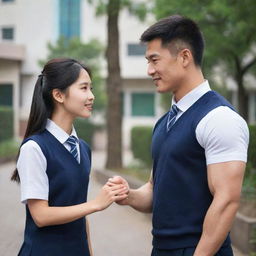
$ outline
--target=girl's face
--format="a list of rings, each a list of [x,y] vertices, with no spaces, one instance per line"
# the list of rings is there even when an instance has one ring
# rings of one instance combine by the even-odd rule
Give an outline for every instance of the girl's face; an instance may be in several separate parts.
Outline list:
[[[78,79],[72,84],[69,87],[63,96],[63,100],[62,105],[65,111],[69,113],[73,118],[80,117],[87,118],[91,116],[91,113],[93,108],[94,96],[92,92],[92,85],[90,77],[86,70],[82,69],[81,70]]]

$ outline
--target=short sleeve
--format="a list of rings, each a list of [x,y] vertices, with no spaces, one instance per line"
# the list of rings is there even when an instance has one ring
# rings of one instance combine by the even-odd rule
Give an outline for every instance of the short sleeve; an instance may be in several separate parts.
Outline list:
[[[205,150],[205,153],[207,165],[215,163],[225,162],[230,161],[240,161],[247,162],[247,153],[249,141],[249,132],[248,127],[246,123],[243,118],[234,111],[229,108],[225,106],[221,106],[209,112],[199,123],[196,129],[196,136],[199,143]]]
[[[17,168],[19,175],[20,179],[21,195],[21,202],[26,203],[28,199],[37,199],[48,200],[49,186],[48,177],[46,173],[47,163],[46,159],[39,145],[33,140],[29,140],[29,141],[22,145],[17,163]]]

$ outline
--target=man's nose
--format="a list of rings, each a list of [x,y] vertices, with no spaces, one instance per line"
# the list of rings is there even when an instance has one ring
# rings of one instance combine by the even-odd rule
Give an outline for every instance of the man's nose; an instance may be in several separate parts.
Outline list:
[[[153,68],[153,64],[152,66],[149,62],[147,72],[149,76],[153,76],[154,75],[156,71],[154,67]]]

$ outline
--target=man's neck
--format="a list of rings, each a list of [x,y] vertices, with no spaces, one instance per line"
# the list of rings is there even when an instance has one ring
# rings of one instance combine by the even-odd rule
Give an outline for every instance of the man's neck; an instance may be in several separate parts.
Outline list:
[[[175,101],[177,102],[181,99],[187,94],[195,88],[197,87],[205,81],[204,77],[201,71],[202,70],[197,70],[197,72],[193,72],[193,74],[191,74],[186,78],[188,79],[184,79],[184,81],[180,87],[174,92],[173,91]]]

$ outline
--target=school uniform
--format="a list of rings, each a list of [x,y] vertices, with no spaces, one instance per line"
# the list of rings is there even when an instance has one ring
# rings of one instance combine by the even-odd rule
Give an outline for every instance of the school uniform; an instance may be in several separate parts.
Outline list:
[[[153,172],[153,247],[152,256],[192,256],[199,241],[202,234],[204,218],[212,202],[213,197],[209,189],[207,178],[207,165],[210,164],[237,160],[246,162],[248,142],[248,128],[244,120],[237,114],[232,106],[221,96],[217,92],[211,91],[207,80],[177,102],[173,99],[173,103],[177,106],[171,114],[176,113],[168,118],[169,113],[165,114],[156,124],[154,130],[152,140]],[[217,255],[228,256],[233,255],[230,243],[230,239],[228,235]]]
[[[37,199],[48,200],[49,206],[63,207],[75,205],[83,203],[87,201],[87,193],[91,163],[91,152],[89,146],[81,139],[76,140],[78,155],[76,159],[70,152],[70,146],[67,142],[69,135],[66,133],[52,121],[48,119],[45,131],[39,134],[31,136],[23,141],[17,166],[21,182],[21,201],[26,204],[28,199]],[[37,227],[33,220],[27,205],[26,206],[26,221],[24,237],[24,241],[18,256],[69,256],[73,255],[80,256],[89,256],[89,253],[86,230],[86,221],[84,217],[66,224],[43,227],[41,228]],[[77,138],[74,128],[71,134]]]

